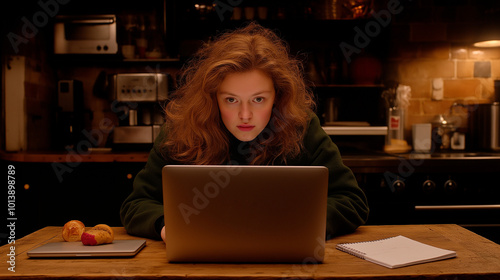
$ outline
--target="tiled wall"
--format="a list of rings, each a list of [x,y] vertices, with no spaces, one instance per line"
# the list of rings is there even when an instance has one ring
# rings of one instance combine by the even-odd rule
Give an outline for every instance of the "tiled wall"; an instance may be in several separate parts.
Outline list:
[[[399,83],[411,86],[412,90],[411,104],[408,110],[407,126],[417,122],[430,122],[435,115],[448,113],[450,107],[454,102],[471,103],[485,103],[493,101],[494,93],[493,81],[500,78],[500,49],[482,50],[467,46],[456,46],[450,43],[416,43],[410,48],[405,47],[401,53],[395,52],[389,61],[392,74]],[[490,77],[479,77],[474,74],[474,67],[477,62],[490,62]],[[440,101],[432,98],[432,81],[437,78],[443,79],[443,97]]]
[[[448,114],[453,103],[458,102],[467,104],[488,103],[494,101],[494,80],[500,79],[500,48],[481,49],[471,46],[477,34],[484,27],[479,22],[483,10],[473,4],[467,5],[468,1],[461,1],[464,5],[457,4],[452,10],[438,5],[434,5],[436,1],[419,1],[399,17],[394,19],[391,29],[390,49],[386,63],[385,77],[412,87],[412,96],[407,115],[406,128],[406,137],[410,139],[411,124],[430,122],[438,114]],[[443,81],[443,97],[440,101],[434,99],[432,93],[432,81],[440,77]],[[463,126],[467,126],[465,110],[458,108],[453,112],[463,119]]]

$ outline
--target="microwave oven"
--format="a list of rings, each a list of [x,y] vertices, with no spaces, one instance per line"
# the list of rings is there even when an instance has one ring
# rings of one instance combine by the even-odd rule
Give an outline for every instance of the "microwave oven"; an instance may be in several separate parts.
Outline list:
[[[54,54],[115,54],[118,52],[117,35],[117,21],[115,15],[81,15],[75,16],[71,15],[63,15],[55,17],[54,30]]]

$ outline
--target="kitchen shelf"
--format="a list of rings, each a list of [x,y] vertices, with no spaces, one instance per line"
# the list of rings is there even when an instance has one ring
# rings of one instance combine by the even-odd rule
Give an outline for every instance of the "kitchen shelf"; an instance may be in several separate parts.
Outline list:
[[[185,15],[178,20],[179,31],[178,33],[186,39],[194,39],[206,37],[207,34],[216,35],[222,30],[231,30],[245,26],[250,22],[255,22],[263,26],[275,30],[279,30],[278,34],[287,41],[292,40],[318,40],[330,42],[345,42],[354,45],[353,39],[356,35],[356,27],[364,30],[371,19],[343,19],[327,20],[317,19],[297,18],[277,19],[270,17],[267,19],[259,19],[257,18],[250,20],[243,19],[239,20],[231,20],[229,12],[225,15],[222,21],[215,12],[202,19],[194,15]],[[377,42],[386,33],[383,29],[380,35],[371,39]]]
[[[367,126],[363,127],[357,126],[323,126],[324,131],[329,135],[371,135],[371,136],[375,135],[379,135],[383,136],[387,135],[387,126]]]
[[[384,87],[384,85],[380,84],[319,84],[314,86],[314,88],[326,88],[341,89],[345,88],[346,89],[380,89]]]
[[[164,62],[180,62],[180,59],[178,58],[165,58],[147,59],[143,59],[137,58],[139,59],[124,59],[121,61],[126,62],[143,62],[147,63]]]
[[[156,64],[175,65],[181,62],[180,58],[175,57],[173,58],[166,58],[144,59],[124,59],[121,55],[117,54],[88,55],[84,54],[53,54],[54,61],[60,64],[65,65],[65,64],[72,65],[77,64],[80,66],[91,66],[93,67],[97,65],[110,65],[117,66],[121,65],[125,66],[129,66],[133,64]]]
[[[384,89],[384,85],[376,84],[320,84],[316,85],[312,85],[311,87],[313,91],[319,94],[347,94],[345,93],[352,94],[369,94],[371,95],[376,94],[380,95],[383,89]]]

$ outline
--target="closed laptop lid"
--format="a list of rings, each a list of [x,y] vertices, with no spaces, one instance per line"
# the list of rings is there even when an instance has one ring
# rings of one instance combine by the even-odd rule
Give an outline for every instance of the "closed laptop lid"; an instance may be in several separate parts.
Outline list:
[[[319,262],[323,261],[326,226],[326,216],[328,173],[327,167],[311,166],[256,166],[218,165],[212,166],[168,165],[163,168],[163,189],[165,224],[165,238],[167,259],[172,262],[293,262],[298,263],[315,261]]]
[[[146,244],[146,240],[135,239],[133,240],[115,240],[109,244],[104,244],[96,246],[86,246],[79,242],[55,242],[47,243],[41,246],[27,252],[28,257],[39,258],[50,258],[73,257],[77,258],[80,257],[128,257],[135,256]]]

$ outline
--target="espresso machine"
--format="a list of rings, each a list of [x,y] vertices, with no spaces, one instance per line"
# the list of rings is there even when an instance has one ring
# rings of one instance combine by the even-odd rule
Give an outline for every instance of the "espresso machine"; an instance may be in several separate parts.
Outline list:
[[[150,149],[164,122],[164,116],[162,104],[166,102],[168,96],[170,80],[170,76],[165,73],[124,73],[110,75],[110,84],[113,100],[111,108],[118,118],[118,125],[114,127],[112,138],[112,146],[113,150],[145,150]]]

